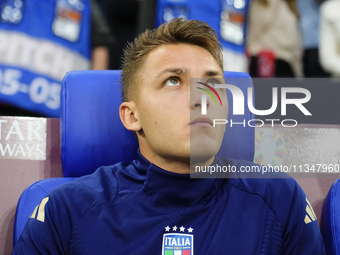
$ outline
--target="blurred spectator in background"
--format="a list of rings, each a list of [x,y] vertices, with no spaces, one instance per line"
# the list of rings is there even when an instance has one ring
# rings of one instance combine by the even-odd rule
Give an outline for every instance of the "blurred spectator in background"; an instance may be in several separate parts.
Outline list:
[[[319,62],[319,31],[320,9],[320,3],[324,0],[297,0],[297,5],[299,13],[300,19],[299,17],[303,46],[304,50],[303,57],[303,68],[305,77],[328,77],[329,75],[324,71]]]
[[[298,16],[295,0],[255,0],[251,3],[249,15],[249,23],[247,49],[250,59],[250,63],[249,72],[252,77],[300,77],[303,75],[302,66],[302,49],[300,32],[298,22]]]
[[[110,29],[107,23],[106,18],[102,15],[102,11],[98,5],[97,1],[91,0],[92,12],[91,19],[92,17],[91,26],[91,36],[92,58],[92,70],[100,70],[109,69],[109,50],[112,46],[115,41],[113,37]]]
[[[66,72],[73,70],[100,69],[107,69],[109,60],[108,49],[113,41],[110,30],[102,16],[99,8],[94,0],[0,0],[0,7],[0,115],[23,116],[36,116],[59,117],[61,83]]]
[[[340,77],[340,0],[329,0],[324,2],[321,6],[321,14],[320,18],[321,22],[320,27],[320,62],[324,69],[329,72],[333,76]]]
[[[110,58],[109,69],[117,70],[121,68],[121,57],[123,54],[123,50],[126,46],[127,42],[132,42],[137,34],[137,26],[138,12],[140,5],[141,1],[137,0],[97,0],[101,8],[114,35],[116,40],[114,42],[111,46],[110,53]]]

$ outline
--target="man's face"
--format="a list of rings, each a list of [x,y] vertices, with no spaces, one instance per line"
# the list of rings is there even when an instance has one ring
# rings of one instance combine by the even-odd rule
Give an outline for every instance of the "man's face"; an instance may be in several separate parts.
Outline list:
[[[220,147],[223,137],[225,126],[221,125],[213,127],[212,123],[214,118],[227,118],[228,106],[225,90],[218,90],[224,106],[214,104],[207,94],[207,115],[201,115],[201,95],[205,92],[195,87],[203,87],[203,85],[191,82],[190,78],[203,78],[199,80],[208,84],[224,84],[223,72],[211,54],[205,49],[198,46],[186,44],[178,44],[176,45],[164,45],[155,49],[147,56],[139,74],[137,99],[134,100],[136,107],[135,115],[138,119],[142,132],[139,132],[139,141],[141,153],[150,161],[161,166],[163,161],[178,161],[190,165],[190,157],[203,157],[205,161],[213,159]]]

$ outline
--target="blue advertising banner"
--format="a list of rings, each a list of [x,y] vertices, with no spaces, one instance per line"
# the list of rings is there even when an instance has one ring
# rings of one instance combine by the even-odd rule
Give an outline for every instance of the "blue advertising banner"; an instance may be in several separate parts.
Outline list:
[[[17,0],[0,0],[0,102],[9,104],[50,117],[59,117],[61,83],[66,72],[73,70],[85,70],[90,68],[90,22],[91,12],[89,0],[50,0],[46,1],[34,0],[27,1]]]
[[[175,17],[179,17],[187,19],[195,19],[207,22],[212,27],[213,27],[218,34],[223,48],[239,53],[244,53],[245,49],[247,25],[247,16],[250,0],[218,0],[214,1],[192,0],[158,0],[157,4],[156,19],[156,27],[165,22],[168,22]]]

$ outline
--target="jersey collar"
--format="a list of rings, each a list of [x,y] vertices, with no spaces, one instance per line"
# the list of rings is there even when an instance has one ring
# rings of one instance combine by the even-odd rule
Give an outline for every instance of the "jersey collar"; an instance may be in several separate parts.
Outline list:
[[[193,206],[199,203],[204,203],[205,200],[209,200],[215,193],[220,185],[222,179],[218,179],[213,176],[208,176],[211,178],[191,178],[189,174],[180,174],[171,172],[163,169],[151,163],[138,151],[138,156],[139,166],[146,170],[146,174],[143,189],[144,192],[148,193],[149,200],[150,198],[157,207],[170,207],[174,206],[178,209],[181,207],[186,208]],[[215,161],[220,159],[216,157]]]

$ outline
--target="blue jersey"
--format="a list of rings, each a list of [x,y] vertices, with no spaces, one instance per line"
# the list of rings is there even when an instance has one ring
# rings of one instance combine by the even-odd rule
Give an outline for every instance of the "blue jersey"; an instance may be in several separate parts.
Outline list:
[[[238,170],[228,178],[190,178],[190,175],[168,172],[150,163],[139,153],[139,158],[128,165],[120,164],[100,168],[93,174],[65,184],[52,191],[33,212],[12,254],[120,254],[135,254],[189,255],[196,254],[236,254],[247,255],[252,254],[273,255],[277,254],[316,255],[325,254],[323,242],[316,219],[308,199],[296,181],[290,178],[245,178],[240,171],[241,166],[254,166],[251,162],[215,158],[217,165],[230,165]]]

